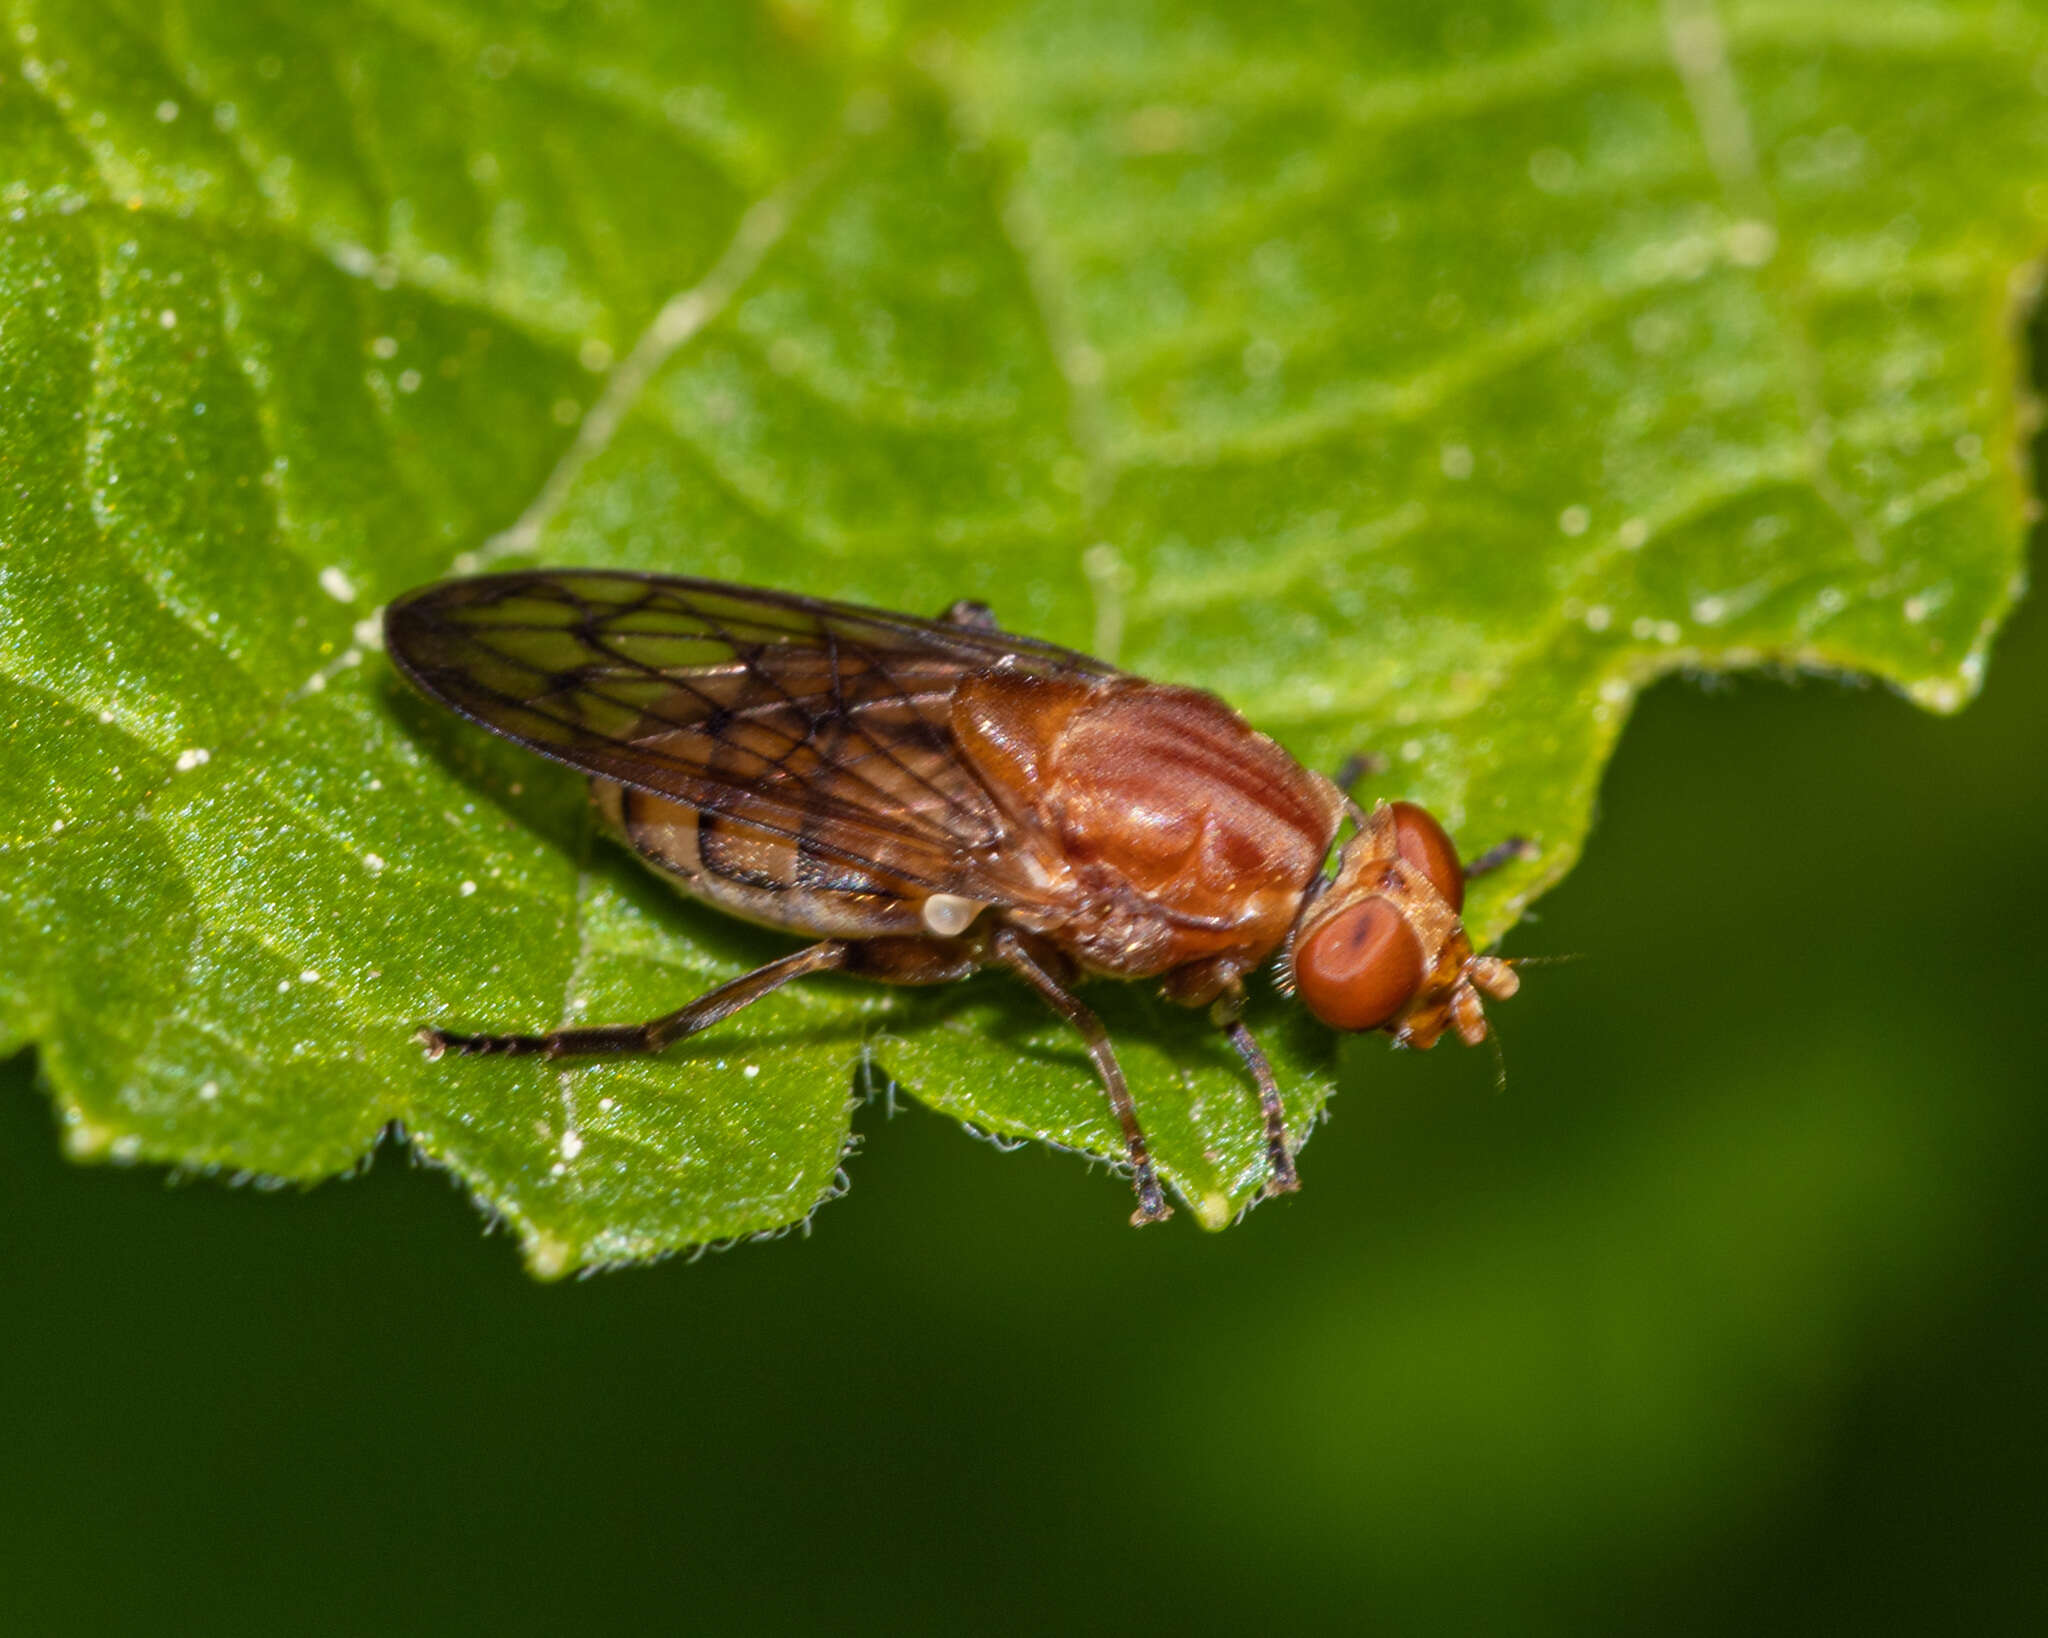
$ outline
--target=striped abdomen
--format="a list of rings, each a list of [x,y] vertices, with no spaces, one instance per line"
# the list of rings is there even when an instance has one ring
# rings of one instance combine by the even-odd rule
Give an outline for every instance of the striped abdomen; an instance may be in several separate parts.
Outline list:
[[[862,869],[793,838],[759,829],[730,814],[701,810],[604,779],[592,779],[593,802],[609,827],[649,863],[692,895],[746,920],[791,931],[855,938],[924,932],[920,906],[928,890],[880,871]]]

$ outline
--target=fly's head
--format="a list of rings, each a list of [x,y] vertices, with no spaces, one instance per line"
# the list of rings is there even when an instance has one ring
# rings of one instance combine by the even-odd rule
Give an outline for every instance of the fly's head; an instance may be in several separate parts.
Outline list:
[[[1519,989],[1519,977],[1505,959],[1475,954],[1460,918],[1466,877],[1454,846],[1438,821],[1414,803],[1399,802],[1376,807],[1342,848],[1334,880],[1301,913],[1288,943],[1287,967],[1301,1000],[1318,1019],[1333,1028],[1346,1031],[1384,1030],[1402,1044],[1427,1049],[1449,1028],[1470,1045],[1486,1040],[1488,1032],[1482,997],[1505,1000]]]

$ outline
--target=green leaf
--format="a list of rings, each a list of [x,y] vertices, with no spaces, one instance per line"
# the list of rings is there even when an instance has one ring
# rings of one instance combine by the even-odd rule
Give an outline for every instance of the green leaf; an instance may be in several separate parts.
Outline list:
[[[0,796],[0,1031],[38,1046],[74,1152],[308,1181],[357,1164],[392,1123],[519,1231],[535,1269],[553,1273],[791,1225],[837,1189],[853,1101],[886,1078],[975,1126],[1114,1158],[1121,1145],[1075,1040],[992,977],[933,994],[808,983],[652,1063],[424,1063],[409,1036],[420,1021],[507,1028],[651,1016],[789,946],[674,898],[588,829],[577,780],[416,702],[373,649],[376,608],[409,586],[491,562],[599,563],[761,582],[923,612],[976,595],[1008,624],[1219,692],[1315,766],[1375,748],[1391,763],[1364,791],[1430,803],[1468,851],[1521,832],[1542,848],[1474,893],[1474,932],[1492,940],[1572,864],[1633,691],[1664,671],[1766,665],[1876,674],[1940,711],[1967,701],[2019,581],[2024,492],[2013,324],[2048,217],[2048,7],[2036,4],[1311,4],[582,6],[383,0],[373,6],[13,0],[1,54],[0,703],[13,769]],[[1098,987],[1169,1185],[1212,1227],[1248,1203],[1263,1167],[1254,1095],[1211,1031],[1132,987]],[[1304,1131],[1336,1083],[1330,1042],[1268,994],[1254,1008]],[[1356,1079],[1399,1072],[1367,1041],[1347,1051]]]

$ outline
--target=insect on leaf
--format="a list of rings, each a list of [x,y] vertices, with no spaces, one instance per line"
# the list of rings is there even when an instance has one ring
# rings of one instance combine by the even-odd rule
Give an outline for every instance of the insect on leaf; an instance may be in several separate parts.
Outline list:
[[[394,1127],[508,1224],[544,1273],[787,1227],[836,1190],[860,1098],[887,1081],[978,1128],[1117,1157],[1120,1133],[1065,1026],[997,974],[927,993],[807,980],[656,1060],[585,1065],[424,1062],[411,1031],[440,1019],[501,1028],[646,1019],[785,952],[793,941],[681,901],[592,830],[583,779],[421,703],[376,650],[379,610],[413,586],[546,562],[691,576],[922,613],[976,598],[1001,621],[1146,677],[1212,689],[1314,770],[1378,752],[1360,796],[1424,802],[1467,854],[1518,833],[1542,852],[1475,885],[1466,919],[1484,944],[1571,866],[1635,690],[1672,669],[1766,666],[1875,674],[1938,711],[1970,699],[2018,582],[2024,510],[2014,318],[2031,298],[2048,172],[2038,7],[1844,8],[1788,24],[1768,7],[1483,7],[1453,30],[1410,5],[1007,5],[793,29],[777,7],[562,8],[500,19],[504,72],[485,74],[414,6],[150,9],[25,0],[0,51],[7,231],[0,238],[0,707],[11,755],[0,797],[0,1031],[38,1059],[74,1154],[309,1181],[352,1168]],[[1229,1046],[1137,984],[1088,989],[1115,1039],[1169,1191],[1218,1226],[1251,1200],[1265,1167],[1258,1105]],[[1305,1132],[1340,1080],[1328,1037],[1255,980],[1250,1016]],[[1340,1060],[1347,1100],[1423,1069],[1363,1042]]]

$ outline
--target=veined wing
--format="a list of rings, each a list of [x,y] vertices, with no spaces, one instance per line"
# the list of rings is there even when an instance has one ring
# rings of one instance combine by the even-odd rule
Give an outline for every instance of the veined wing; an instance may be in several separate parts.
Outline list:
[[[1001,669],[1051,676],[1115,676],[1114,669],[1069,649],[994,631],[704,580],[596,570],[543,570],[451,580],[406,594],[384,616],[388,652],[414,685],[477,723],[551,758],[796,845],[806,857],[865,881],[885,881],[992,902],[1017,902],[1020,886],[1014,827],[960,755],[947,713],[954,684],[968,673]]]

